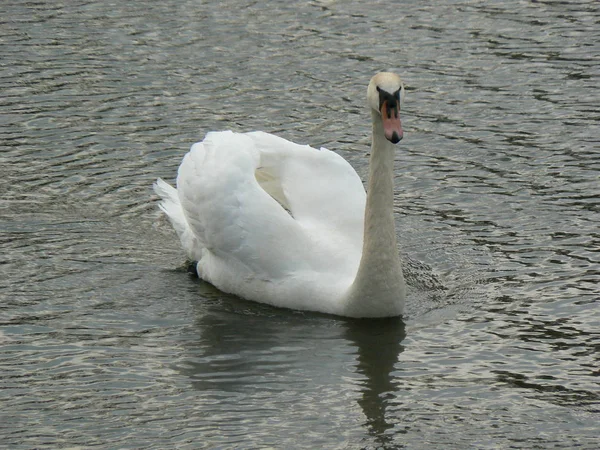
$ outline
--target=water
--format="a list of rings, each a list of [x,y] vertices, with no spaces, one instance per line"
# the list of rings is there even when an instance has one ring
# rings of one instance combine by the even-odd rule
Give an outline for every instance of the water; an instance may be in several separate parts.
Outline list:
[[[13,449],[70,447],[147,448],[544,448],[597,448],[600,413],[600,232],[600,91],[600,10],[596,2],[512,1],[447,2],[432,7],[408,2],[144,2],[3,2],[1,18],[1,160],[0,447]],[[338,150],[366,178],[369,120],[364,104],[365,86],[373,73],[384,68],[399,72],[408,86],[403,118],[406,133],[397,155],[396,218],[410,291],[405,319],[371,323],[271,308],[227,296],[182,271],[183,255],[168,224],[158,214],[150,183],[159,176],[171,181],[188,146],[213,129],[266,130],[296,141]]]

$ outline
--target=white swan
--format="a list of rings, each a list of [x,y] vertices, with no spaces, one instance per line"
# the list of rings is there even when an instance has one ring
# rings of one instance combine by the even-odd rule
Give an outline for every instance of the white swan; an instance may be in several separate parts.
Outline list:
[[[177,190],[159,178],[153,187],[162,200],[160,207],[168,216],[189,258],[197,262],[198,275],[221,290],[244,298],[277,306],[354,317],[382,317],[402,315],[405,299],[405,285],[398,253],[393,212],[394,146],[403,136],[399,114],[404,91],[401,80],[396,74],[383,72],[372,77],[366,93],[372,117],[372,146],[367,194],[358,175],[342,157],[324,148],[320,150],[296,144],[264,132],[241,133],[211,132],[200,142],[193,145],[178,169]]]

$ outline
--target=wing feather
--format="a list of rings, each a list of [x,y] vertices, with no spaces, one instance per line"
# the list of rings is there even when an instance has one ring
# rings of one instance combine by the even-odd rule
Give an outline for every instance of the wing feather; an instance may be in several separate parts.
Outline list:
[[[274,135],[262,132],[248,133],[261,154],[260,173],[257,177],[262,187],[290,211],[294,218],[305,226],[334,234],[339,238],[343,237],[362,246],[364,215],[366,195],[363,185],[358,175],[349,163],[339,155],[324,148],[318,150],[306,145],[296,144]]]
[[[258,132],[244,134],[228,132],[208,133],[202,142],[193,145],[180,166],[177,179],[177,195],[186,222],[196,239],[205,249],[199,265],[199,271],[208,282],[226,278],[234,271],[237,278],[260,279],[272,282],[304,273],[338,273],[349,278],[353,277],[359,263],[361,253],[365,192],[359,177],[349,164],[338,155],[325,149],[317,150],[308,146],[298,145],[270,134]]]

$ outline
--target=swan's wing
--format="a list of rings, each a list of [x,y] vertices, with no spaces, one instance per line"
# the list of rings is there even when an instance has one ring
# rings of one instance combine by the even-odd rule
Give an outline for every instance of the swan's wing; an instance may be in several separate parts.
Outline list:
[[[286,293],[286,287],[298,280],[305,280],[323,295],[328,289],[337,292],[344,289],[353,280],[360,261],[365,195],[360,179],[348,163],[335,153],[298,145],[265,133],[240,134],[229,132],[209,133],[203,141],[193,145],[180,166],[177,179],[177,196],[182,215],[194,238],[194,246],[201,248],[198,267],[199,275],[224,290],[249,298],[264,298],[271,290],[277,298]]]
[[[193,145],[190,151],[185,157],[178,171],[177,186],[178,197],[187,222],[196,237],[209,252],[211,264],[203,268],[209,271],[218,266],[220,271],[226,270],[227,265],[234,266],[239,278],[248,277],[272,280],[303,270],[314,269],[319,260],[319,255],[313,252],[314,244],[294,218],[260,186],[255,176],[255,170],[259,167],[261,156],[250,137],[232,132],[208,133],[204,141]],[[217,273],[203,273],[209,282],[222,275]]]
[[[330,239],[349,241],[346,245],[362,248],[364,216],[366,197],[363,185],[356,171],[341,156],[324,148],[317,150],[307,145],[299,145],[274,135],[262,132],[247,133],[260,153],[260,165],[255,176],[262,187],[286,208],[301,225],[317,233],[328,233]]]

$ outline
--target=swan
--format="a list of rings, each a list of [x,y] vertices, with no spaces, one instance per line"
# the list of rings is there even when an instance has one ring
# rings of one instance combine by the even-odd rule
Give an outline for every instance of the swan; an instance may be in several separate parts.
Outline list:
[[[198,276],[223,291],[246,299],[282,307],[359,318],[375,318],[403,315],[406,288],[398,252],[393,210],[394,149],[403,136],[400,115],[404,89],[400,76],[393,73],[380,72],[371,79],[367,89],[367,101],[372,116],[372,145],[366,194],[359,175],[341,156],[324,148],[318,150],[306,145],[300,145],[265,132],[234,133],[230,131],[210,132],[186,154],[178,170],[176,189],[159,178],[154,184],[154,190],[161,199],[159,207],[168,216],[188,257],[195,262]]]

